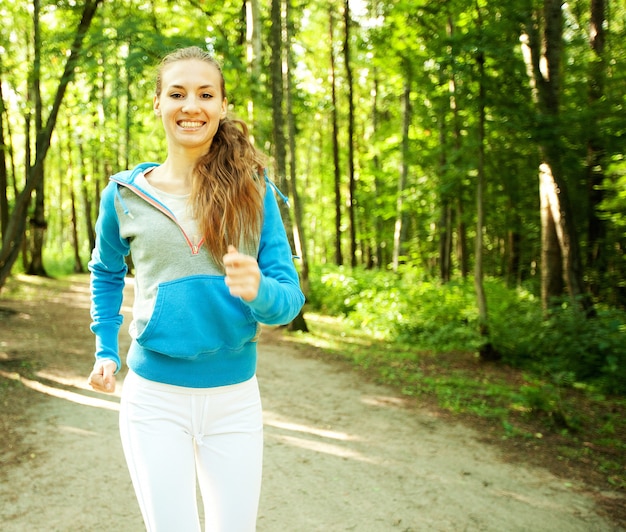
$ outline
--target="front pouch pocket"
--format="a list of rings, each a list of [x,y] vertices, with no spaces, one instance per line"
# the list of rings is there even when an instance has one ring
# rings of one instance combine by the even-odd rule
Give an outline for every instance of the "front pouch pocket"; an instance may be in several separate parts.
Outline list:
[[[256,336],[257,324],[250,311],[239,298],[231,296],[222,276],[197,275],[163,283],[159,285],[153,313],[145,328],[137,337],[138,343],[147,349],[166,355],[179,358],[192,359],[202,355],[224,350],[237,351]]]

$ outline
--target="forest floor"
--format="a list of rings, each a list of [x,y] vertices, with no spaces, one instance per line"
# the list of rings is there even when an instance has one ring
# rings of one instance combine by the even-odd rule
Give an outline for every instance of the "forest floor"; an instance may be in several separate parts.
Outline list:
[[[626,525],[625,494],[593,484],[594,475],[582,465],[575,475],[563,475],[545,452],[541,461],[488,436],[488,426],[464,422],[419,400],[406,398],[392,389],[369,382],[344,364],[326,359],[318,349],[292,341],[279,329],[266,329],[260,341],[258,377],[264,404],[265,436],[264,480],[258,524],[259,532],[412,531],[619,531]],[[56,281],[21,276],[12,279],[0,302],[0,521],[3,532],[103,531],[138,532],[144,529],[124,462],[116,426],[122,378],[114,395],[96,394],[85,385],[91,367],[93,339],[89,330],[89,295],[86,275]],[[128,317],[131,302],[125,301],[124,312]],[[122,334],[122,348],[128,345],[127,334]]]

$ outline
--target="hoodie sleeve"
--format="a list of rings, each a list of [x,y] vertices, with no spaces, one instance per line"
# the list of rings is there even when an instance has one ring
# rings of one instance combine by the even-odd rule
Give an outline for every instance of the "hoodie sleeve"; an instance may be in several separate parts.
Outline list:
[[[120,312],[123,299],[123,293],[127,269],[125,258],[130,249],[129,244],[126,240],[120,237],[119,222],[115,207],[115,197],[117,189],[117,184],[109,183],[102,195],[96,229],[96,242],[89,265],[89,269],[91,273],[91,331],[95,334],[96,340],[95,359],[109,359],[116,362],[118,372],[121,366],[118,345],[118,334],[123,318]]]
[[[247,303],[256,319],[260,322],[270,325],[281,325],[289,323],[297,316],[305,301],[304,296],[300,288],[299,278],[293,262],[293,257],[272,187],[268,185],[266,191],[264,206],[264,221],[261,235],[258,262],[261,272],[261,278],[258,295],[252,302]]]

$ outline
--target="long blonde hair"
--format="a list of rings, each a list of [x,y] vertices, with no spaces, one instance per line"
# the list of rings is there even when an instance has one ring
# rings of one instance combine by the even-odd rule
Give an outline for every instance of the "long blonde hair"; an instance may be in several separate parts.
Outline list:
[[[260,237],[265,189],[264,170],[264,157],[250,141],[248,128],[245,122],[227,116],[221,120],[208,152],[199,158],[195,167],[192,180],[191,205],[208,249],[215,262],[221,265],[229,244],[238,246],[242,243],[253,243]],[[221,66],[212,55],[196,46],[176,50],[164,57],[158,70],[156,82],[156,94],[160,96],[162,85],[162,74],[164,67],[177,61],[197,59],[214,66],[220,72],[222,97],[226,99],[226,88]]]

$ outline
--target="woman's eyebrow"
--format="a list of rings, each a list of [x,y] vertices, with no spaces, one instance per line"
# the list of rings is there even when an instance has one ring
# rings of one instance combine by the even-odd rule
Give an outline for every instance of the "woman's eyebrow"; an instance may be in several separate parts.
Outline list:
[[[199,87],[197,88],[200,89],[214,89],[216,86],[213,84],[206,84]],[[171,89],[184,89],[187,88],[183,85],[175,84],[173,84],[168,87]]]

